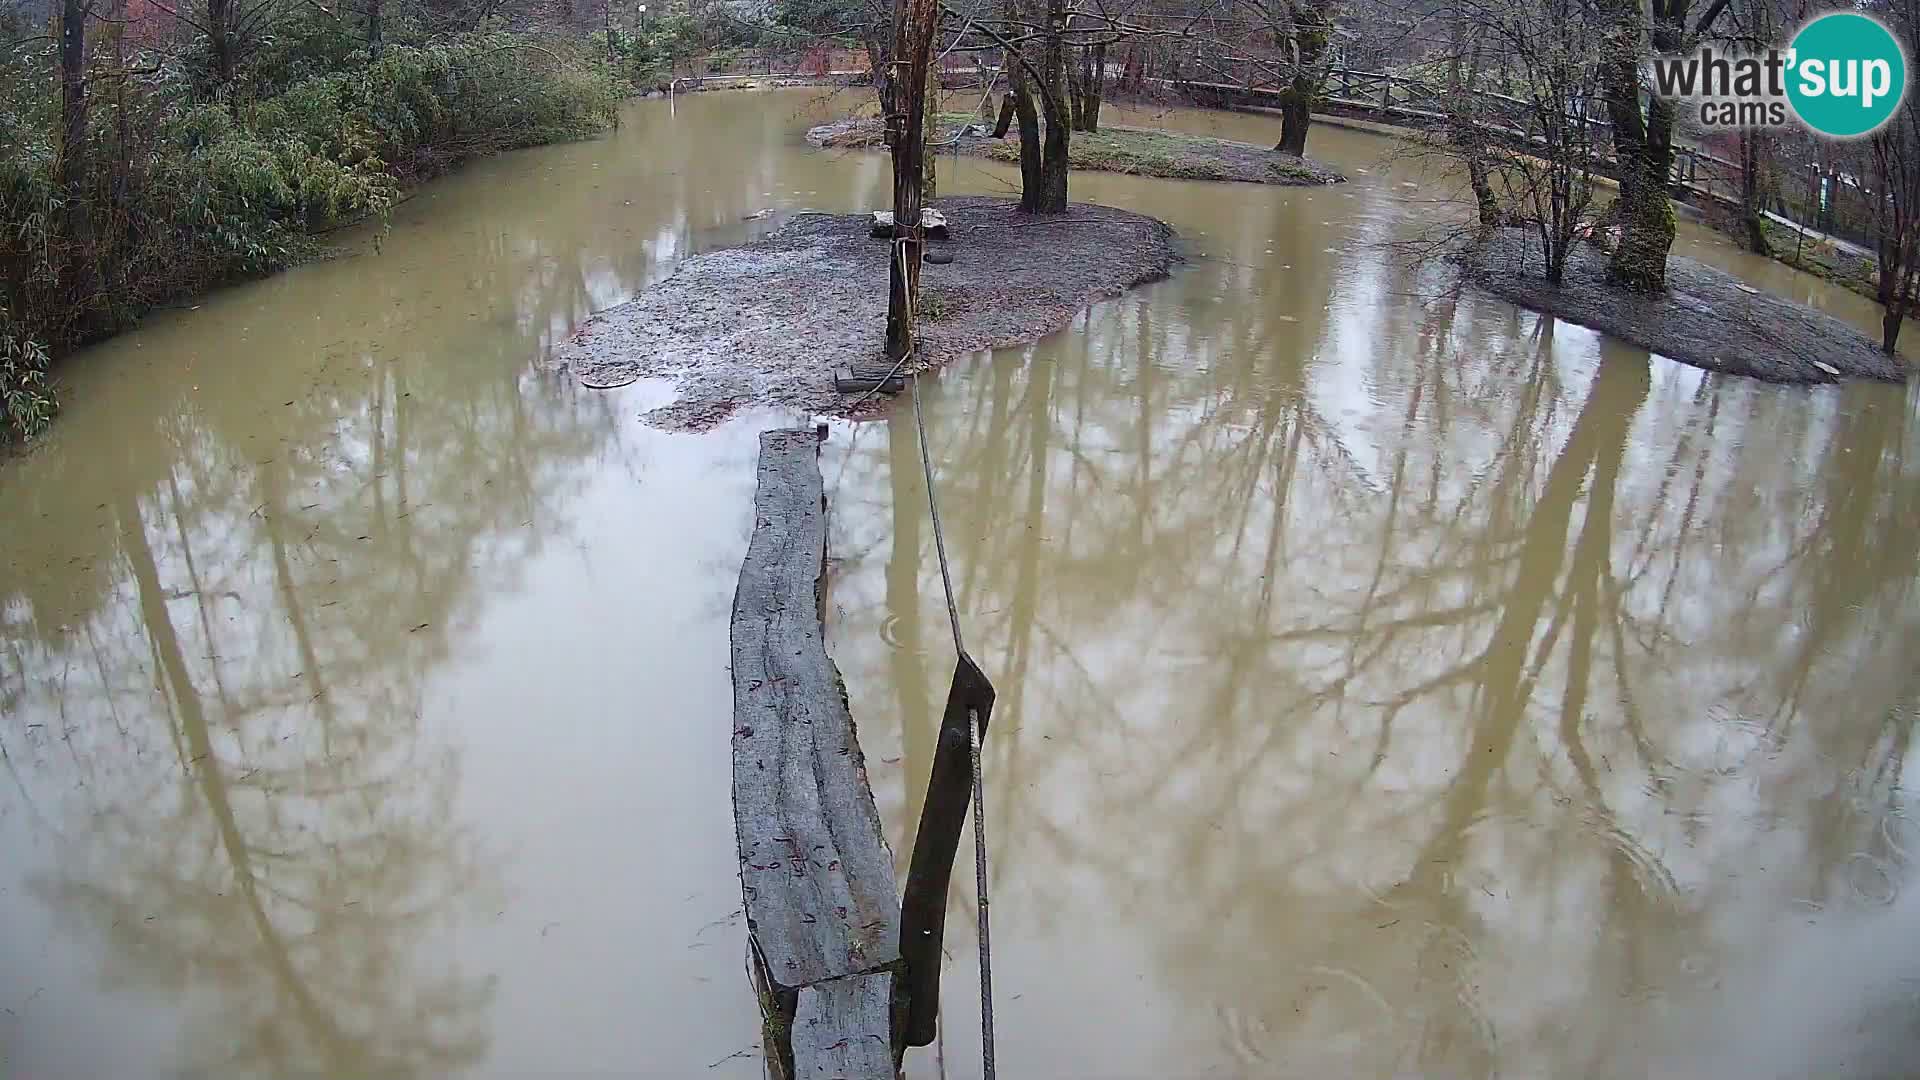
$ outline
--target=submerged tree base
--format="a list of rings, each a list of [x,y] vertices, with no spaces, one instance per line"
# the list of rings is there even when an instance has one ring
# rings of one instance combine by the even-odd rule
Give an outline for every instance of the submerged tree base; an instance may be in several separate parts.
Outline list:
[[[1166,178],[1305,186],[1345,182],[1346,176],[1315,161],[1262,146],[1164,130],[1105,125],[1095,132],[1074,132],[1071,137],[1068,158],[1070,168]],[[1018,165],[1020,152],[1016,131],[1004,139],[976,133],[973,118],[959,114],[943,115],[939,139],[946,149]],[[805,136],[810,144],[825,148],[875,148],[883,145],[884,129],[876,118],[857,117],[815,127]]]
[[[670,276],[630,301],[592,316],[557,358],[589,386],[613,386],[637,375],[671,380],[678,399],[645,417],[660,427],[705,430],[748,405],[773,405],[838,416],[878,413],[885,401],[840,394],[834,388],[834,373],[857,362],[869,366],[881,357],[887,311],[889,242],[869,238],[870,215],[804,214],[762,241],[690,257]],[[952,240],[930,242],[929,250],[953,253],[953,262],[923,267],[919,351],[902,372],[925,370],[976,350],[1026,343],[1064,327],[1088,304],[1167,275],[1176,259],[1171,227],[1148,216],[1091,204],[1073,204],[1064,215],[1022,215],[1013,200],[971,196],[934,201],[949,220]]]
[[[1742,375],[1776,383],[1825,383],[1847,378],[1902,381],[1911,373],[1900,361],[1881,352],[1875,342],[1842,321],[1801,304],[1757,291],[1732,275],[1688,258],[1673,255],[1668,262],[1665,293],[1650,295],[1635,293],[1607,284],[1608,254],[1591,244],[1580,243],[1570,252],[1563,282],[1558,287],[1547,283],[1537,239],[1526,230],[1508,227],[1461,254],[1465,277],[1492,293],[1521,306],[1598,330],[1650,351],[1707,370]]]

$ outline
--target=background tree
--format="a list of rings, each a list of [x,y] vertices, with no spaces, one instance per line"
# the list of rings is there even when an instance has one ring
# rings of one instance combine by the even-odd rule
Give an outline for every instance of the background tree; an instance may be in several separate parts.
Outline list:
[[[1887,124],[1867,140],[1874,199],[1878,280],[1877,299],[1883,306],[1882,349],[1892,355],[1904,320],[1913,306],[1920,269],[1920,105],[1911,86],[1901,104]],[[1892,0],[1880,12],[1903,41],[1912,42],[1920,24],[1920,0]]]
[[[1422,137],[1422,152],[1460,164],[1467,176],[1475,237],[1483,241],[1502,224],[1522,227],[1530,233],[1550,283],[1560,283],[1573,247],[1587,233],[1596,172],[1604,157],[1587,110],[1600,91],[1600,44],[1607,29],[1584,0],[1471,0],[1448,15],[1446,52],[1438,58],[1446,90],[1445,120]],[[1412,245],[1421,250],[1453,250],[1459,227],[1447,222]]]

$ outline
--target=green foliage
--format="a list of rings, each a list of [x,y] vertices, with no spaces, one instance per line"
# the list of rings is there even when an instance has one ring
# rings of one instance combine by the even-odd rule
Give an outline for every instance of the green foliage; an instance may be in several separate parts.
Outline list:
[[[57,405],[48,379],[49,358],[45,348],[38,342],[19,335],[9,322],[0,319],[0,444],[28,439],[40,434],[51,420]]]
[[[266,43],[243,74],[243,91],[207,101],[200,72],[178,54],[144,58],[148,71],[132,93],[92,95],[84,171],[65,181],[58,170],[60,114],[51,50],[21,49],[0,72],[0,315],[0,433],[0,437],[29,436],[43,427],[52,410],[46,356],[122,327],[149,308],[237,279],[268,273],[318,253],[317,235],[346,223],[385,214],[403,187],[467,159],[507,149],[587,136],[613,121],[623,85],[605,70],[603,55],[524,34],[491,32],[417,44],[389,44],[375,60],[338,19],[294,19]],[[98,49],[90,86],[113,87],[122,78]]]
[[[208,283],[271,272],[311,253],[309,234],[347,219],[385,211],[399,188],[378,157],[359,152],[336,154],[283,131],[242,128],[222,106],[198,104],[170,118],[162,131],[152,171],[159,216],[173,227],[173,239],[183,252],[192,251]]]
[[[774,22],[778,26],[791,31],[823,37],[838,37],[849,41],[857,40],[859,27],[866,16],[864,0],[777,0],[774,6]]]

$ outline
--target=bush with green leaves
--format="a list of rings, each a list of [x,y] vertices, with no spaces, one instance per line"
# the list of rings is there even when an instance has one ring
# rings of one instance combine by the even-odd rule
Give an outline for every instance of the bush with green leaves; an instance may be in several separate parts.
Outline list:
[[[48,378],[49,360],[46,350],[38,342],[18,334],[8,321],[0,321],[0,444],[29,439],[41,433],[50,421],[56,408],[55,399]]]
[[[275,271],[319,252],[317,235],[347,222],[383,215],[403,188],[467,159],[509,149],[589,136],[612,122],[624,85],[608,71],[601,52],[520,33],[491,31],[436,41],[390,43],[376,59],[335,25],[308,22],[269,42],[247,72],[245,91],[206,101],[190,56],[151,57],[134,94],[96,98],[89,112],[86,167],[76,181],[58,174],[60,113],[50,49],[23,48],[0,71],[0,313],[11,313],[0,326],[0,441],[37,433],[52,413],[46,357],[125,326],[151,306],[191,296],[219,284]],[[110,86],[119,73],[102,70],[94,85]]]

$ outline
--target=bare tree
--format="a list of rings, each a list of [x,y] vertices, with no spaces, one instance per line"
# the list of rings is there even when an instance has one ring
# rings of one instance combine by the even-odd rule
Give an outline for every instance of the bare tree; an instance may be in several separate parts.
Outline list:
[[[86,81],[86,22],[92,11],[88,0],[64,0],[60,9],[59,60],[60,73],[61,133],[56,183],[65,201],[63,227],[66,252],[61,272],[65,279],[64,286],[77,309],[84,312],[88,306],[87,298],[96,288],[93,266],[88,131],[88,99]]]
[[[1502,222],[1522,225],[1532,233],[1542,253],[1547,281],[1557,284],[1586,223],[1599,154],[1586,108],[1599,92],[1599,45],[1603,29],[1582,0],[1467,0],[1451,16],[1449,55],[1444,58],[1448,92],[1446,123],[1428,137],[1428,146],[1466,166],[1476,210],[1477,230],[1483,239]],[[1500,57],[1498,72],[1487,71],[1489,54]]]
[[[1893,354],[1901,326],[1915,299],[1916,279],[1920,277],[1920,103],[1910,89],[1891,119],[1869,139],[1878,276],[1877,299],[1883,305],[1882,350]],[[1920,25],[1920,0],[1894,0],[1885,12],[1899,37],[1909,42]]]
[[[921,220],[925,153],[925,110],[932,46],[938,23],[937,0],[898,0],[895,8],[889,79],[893,107],[885,114],[893,167],[893,234],[890,261],[886,356],[897,361],[909,356],[914,344],[914,315],[917,304],[924,237]]]

